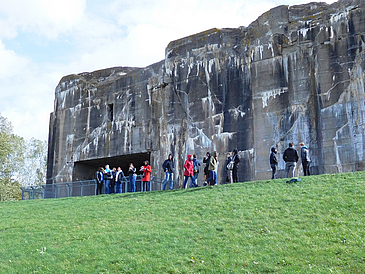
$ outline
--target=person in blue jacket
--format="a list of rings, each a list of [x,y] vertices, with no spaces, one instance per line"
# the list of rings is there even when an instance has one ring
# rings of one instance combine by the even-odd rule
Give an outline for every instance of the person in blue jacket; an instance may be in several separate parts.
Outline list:
[[[111,193],[110,190],[111,181],[113,180],[112,170],[110,168],[108,164],[105,167],[103,178],[104,178],[105,186],[105,194],[109,194]]]
[[[199,167],[201,164],[199,160],[197,159],[195,153],[193,156],[194,169],[194,173],[195,183],[197,187],[198,185],[198,179],[199,171]]]

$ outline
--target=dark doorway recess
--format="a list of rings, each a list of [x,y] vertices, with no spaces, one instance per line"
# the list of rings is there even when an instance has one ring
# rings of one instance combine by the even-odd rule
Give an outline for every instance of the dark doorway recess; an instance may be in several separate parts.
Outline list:
[[[135,154],[123,155],[112,157],[101,158],[90,160],[75,162],[74,164],[73,177],[73,181],[80,181],[93,179],[95,178],[95,174],[99,167],[105,167],[106,164],[109,164],[110,168],[116,167],[116,168],[120,166],[127,177],[128,168],[130,163],[133,163],[136,168],[138,173],[139,170],[146,160],[150,161],[150,152],[145,153],[139,153]]]

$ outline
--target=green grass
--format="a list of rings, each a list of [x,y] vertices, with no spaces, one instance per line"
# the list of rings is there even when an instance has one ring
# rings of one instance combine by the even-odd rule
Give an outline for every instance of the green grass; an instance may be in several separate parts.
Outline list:
[[[288,184],[281,180],[251,182],[194,189],[123,194],[0,203],[0,273],[365,273],[365,183],[365,172],[305,177],[302,182]]]

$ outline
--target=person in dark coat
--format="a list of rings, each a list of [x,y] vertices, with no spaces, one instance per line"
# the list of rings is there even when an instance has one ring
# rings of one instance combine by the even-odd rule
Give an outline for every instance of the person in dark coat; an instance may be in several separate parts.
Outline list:
[[[174,189],[173,188],[173,175],[175,167],[175,165],[172,154],[169,154],[168,159],[165,160],[162,166],[165,173],[165,178],[163,186],[163,190],[165,190],[166,186],[168,181],[170,181],[170,190]]]
[[[207,152],[203,159],[203,163],[207,164],[206,165],[204,168],[204,181],[206,181],[209,177],[209,173],[208,169],[210,161],[210,156],[211,158],[210,152]],[[206,185],[208,184],[204,182],[204,185]]]
[[[272,171],[272,178],[270,179],[274,179],[275,177],[277,167],[278,163],[277,156],[276,158],[277,151],[278,150],[274,147],[271,148],[270,160],[270,164]]]
[[[292,141],[290,144],[289,142],[289,147],[284,151],[283,158],[286,164],[285,166],[285,170],[287,177],[288,179],[289,177],[289,173],[291,170],[291,177],[294,177],[296,164],[297,163],[299,158],[297,150],[294,147],[294,145]]]
[[[96,195],[102,194],[103,178],[104,168],[102,167],[101,166],[97,172],[96,171],[96,175],[95,177],[97,178],[95,178],[97,185]]]
[[[123,186],[125,186],[124,180],[125,178],[124,174],[120,166],[119,168],[118,166],[117,170],[115,182],[116,188],[115,186],[116,190],[115,193],[123,193]]]
[[[232,152],[232,161],[234,161],[234,164],[232,172],[233,182],[236,183],[238,182],[238,178],[237,173],[238,172],[237,167],[238,169],[238,164],[240,161],[238,154],[238,150],[236,149],[235,148]]]
[[[310,176],[309,168],[310,166],[311,160],[309,156],[309,151],[306,145],[302,142],[299,145],[301,149],[301,156],[302,164],[304,175],[305,176]]]

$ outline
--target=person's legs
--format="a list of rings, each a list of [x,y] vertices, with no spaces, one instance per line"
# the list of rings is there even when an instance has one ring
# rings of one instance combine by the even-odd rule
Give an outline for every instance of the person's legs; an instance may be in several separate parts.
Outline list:
[[[233,184],[232,183],[234,182],[233,177],[233,172],[234,171],[230,170],[228,172],[229,179],[229,183]]]
[[[163,190],[165,190],[168,180],[169,176],[169,174],[167,171],[165,174],[165,178],[163,186]]]
[[[170,190],[174,189],[173,188],[173,173],[169,173],[170,185]]]
[[[199,172],[198,172],[194,174],[195,184],[195,186],[198,186],[198,178]]]
[[[307,162],[306,171],[307,169],[307,176],[310,176],[310,172],[309,169],[311,162],[309,162],[311,161]]]
[[[270,179],[275,179],[276,167],[276,165],[271,165],[272,171],[272,178]]]
[[[237,169],[237,168],[235,165],[232,171],[233,182],[236,183],[238,182]]]
[[[109,191],[110,184],[110,180],[105,180],[105,194],[110,194],[110,189]]]
[[[291,177],[294,178],[295,176],[295,170],[296,164],[294,161],[292,164],[291,162],[291,167],[292,169],[291,173]]]
[[[191,182],[190,180],[190,188],[197,186],[195,184],[195,177],[194,176],[190,176],[191,180],[190,178]]]
[[[186,187],[187,182],[189,178],[189,176],[183,176],[185,177],[184,182],[183,188],[185,189]]]
[[[289,174],[290,168],[289,162],[286,162],[285,165],[285,170],[286,178],[289,178]]]
[[[214,185],[217,185],[217,175],[216,171],[213,171],[213,177]]]
[[[209,177],[206,182],[207,182],[208,185],[211,185],[211,180],[212,182],[214,176],[213,172],[215,172],[210,170],[208,171],[209,173]]]

